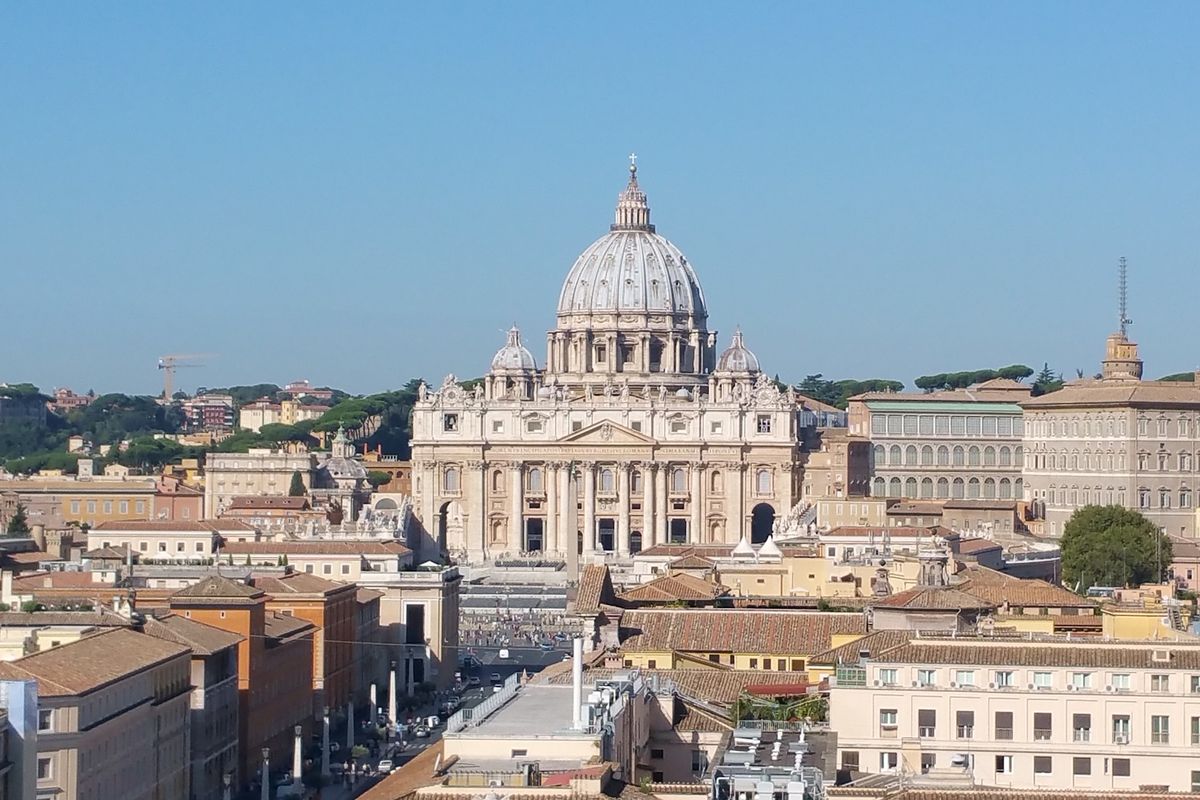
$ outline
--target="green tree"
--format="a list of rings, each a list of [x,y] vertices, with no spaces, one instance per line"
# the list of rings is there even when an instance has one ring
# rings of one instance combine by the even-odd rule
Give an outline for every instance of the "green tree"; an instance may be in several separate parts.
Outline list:
[[[8,523],[6,530],[7,535],[11,537],[18,537],[27,536],[30,532],[26,509],[23,504],[18,503],[14,512]]]
[[[1172,560],[1171,540],[1153,523],[1137,512],[1115,505],[1102,506],[1090,505],[1077,510],[1067,522],[1060,542],[1063,572],[1066,583],[1078,586],[1078,590],[1083,591],[1092,586],[1137,586],[1143,583],[1163,581]]]
[[[376,470],[372,470],[367,473],[366,479],[371,486],[377,489],[391,480],[391,474],[383,471]]]
[[[304,496],[307,491],[299,471],[293,472],[289,488],[288,495],[293,497]]]
[[[1031,393],[1034,397],[1050,393],[1061,389],[1064,384],[1061,373],[1056,373],[1049,368],[1048,363],[1044,363],[1043,367],[1034,380]]]

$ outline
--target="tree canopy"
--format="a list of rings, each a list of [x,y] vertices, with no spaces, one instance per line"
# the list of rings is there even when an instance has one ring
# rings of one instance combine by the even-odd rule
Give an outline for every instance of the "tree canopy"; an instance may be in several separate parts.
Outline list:
[[[307,492],[301,475],[298,471],[294,471],[291,477],[288,493],[289,496],[304,496]]]
[[[999,378],[1021,381],[1033,375],[1035,370],[1023,364],[1015,364],[995,369],[988,369],[924,375],[913,380],[916,387],[927,392],[965,388],[972,385]]]
[[[796,387],[797,391],[806,396],[823,403],[845,409],[851,396],[867,392],[899,392],[905,387],[902,382],[885,379],[872,379],[862,380],[846,379],[834,381],[824,379],[820,373],[806,376]]]
[[[1115,505],[1102,506],[1090,505],[1077,510],[1065,525],[1061,545],[1063,573],[1066,583],[1077,586],[1081,592],[1093,586],[1134,586],[1162,581],[1166,576],[1172,560],[1171,540],[1152,522],[1137,512]]]
[[[18,503],[13,514],[9,520],[6,529],[6,535],[12,537],[20,537],[28,535],[30,532],[26,510],[23,504]]]
[[[1064,383],[1061,373],[1056,373],[1048,367],[1048,363],[1044,363],[1043,369],[1039,371],[1033,383],[1031,392],[1032,396],[1038,396],[1050,393],[1058,390],[1062,388]]]
[[[1187,371],[1189,372],[1174,373],[1163,377],[1159,379],[1160,381],[1173,382],[1194,382],[1196,373],[1193,371]]]

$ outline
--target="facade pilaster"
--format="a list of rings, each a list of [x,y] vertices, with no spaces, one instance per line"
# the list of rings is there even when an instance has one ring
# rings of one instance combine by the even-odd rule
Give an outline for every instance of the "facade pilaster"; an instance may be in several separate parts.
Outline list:
[[[664,464],[659,464],[656,471],[655,502],[655,540],[659,543],[665,543],[669,542],[668,533],[667,504],[667,483],[669,467]]]
[[[630,543],[630,465],[626,463],[620,463],[617,468],[618,490],[618,514],[616,551],[621,555],[625,556],[629,555]]]
[[[704,481],[704,475],[706,466],[702,461],[691,465],[691,520],[688,540],[693,543],[698,543],[704,540],[702,528],[703,522],[703,504],[702,497]]]
[[[544,482],[544,488],[546,492],[546,521],[544,533],[543,551],[547,553],[554,553],[560,550],[559,536],[558,532],[559,528],[558,487],[560,463],[555,462],[548,462],[543,466]]]
[[[466,537],[465,548],[468,553],[468,560],[486,559],[486,522],[485,517],[486,463],[482,461],[469,461],[466,465],[467,474],[463,477],[467,483],[468,501],[468,518],[466,522]]]
[[[523,478],[522,463],[513,461],[509,466],[510,472],[510,501],[509,550],[524,551],[523,488]]]
[[[656,545],[655,524],[655,493],[656,465],[652,462],[642,462],[643,506],[642,549],[647,549]]]
[[[728,473],[734,486],[729,487],[728,495],[731,500],[727,519],[726,536],[726,543],[736,543],[742,538],[744,525],[747,464],[741,463],[734,466]]]
[[[596,494],[596,485],[595,462],[588,461],[581,464],[584,480],[584,489],[583,554],[590,557],[595,551],[596,535],[596,518],[595,514]]]

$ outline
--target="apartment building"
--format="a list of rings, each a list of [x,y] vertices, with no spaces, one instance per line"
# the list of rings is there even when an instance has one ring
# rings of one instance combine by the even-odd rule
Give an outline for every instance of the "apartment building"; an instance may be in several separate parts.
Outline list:
[[[1022,402],[1030,397],[1030,387],[1012,380],[998,378],[961,390],[926,393],[867,393],[849,399],[849,435],[869,438],[871,445],[871,495],[927,499],[1020,499],[1023,493],[1022,467],[1024,459]]]
[[[38,796],[72,800],[188,800],[190,660],[190,648],[120,627],[0,665],[0,680],[36,680],[38,692],[37,780]]]
[[[394,575],[411,566],[412,552],[397,541],[377,541],[317,539],[274,541],[255,541],[250,537],[245,541],[227,540],[221,550],[221,556],[236,565],[240,564],[274,566],[282,561],[296,570],[338,581],[371,583],[366,577],[376,577],[373,573]]]
[[[124,548],[137,553],[141,562],[164,562],[181,563],[209,561],[216,556],[223,540],[236,537],[254,537],[255,528],[236,520],[210,520],[183,521],[154,520],[150,521],[121,521],[105,522],[87,531],[88,549]]]
[[[316,458],[311,452],[291,453],[266,449],[252,449],[245,453],[209,453],[206,462],[204,513],[206,518],[216,518],[224,508],[228,507],[234,497],[252,495],[287,496],[293,473],[299,473],[307,491],[314,486]]]
[[[1133,791],[1144,785],[1164,785],[1172,791],[1200,791],[1200,765],[1195,756],[1200,743],[1200,643],[1189,641],[1114,642],[1096,639],[959,637],[953,638],[918,638],[864,651],[860,658],[838,667],[830,692],[829,720],[837,731],[840,765],[862,773],[924,773],[936,768],[963,765],[971,771],[976,784],[997,787]]]

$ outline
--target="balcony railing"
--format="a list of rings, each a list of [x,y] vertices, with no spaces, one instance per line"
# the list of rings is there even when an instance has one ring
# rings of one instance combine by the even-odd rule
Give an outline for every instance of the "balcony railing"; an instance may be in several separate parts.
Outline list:
[[[919,738],[934,738],[936,734],[936,729],[932,726],[923,726],[918,729]]]
[[[865,669],[850,667],[837,667],[835,674],[836,685],[844,687],[865,687],[867,674]]]
[[[1044,729],[1034,728],[1034,741],[1049,741],[1052,737],[1052,729]]]
[[[956,726],[956,735],[958,739],[969,739],[973,738],[973,726]]]
[[[995,740],[1013,740],[1013,728],[1003,728],[999,727],[995,729]]]

